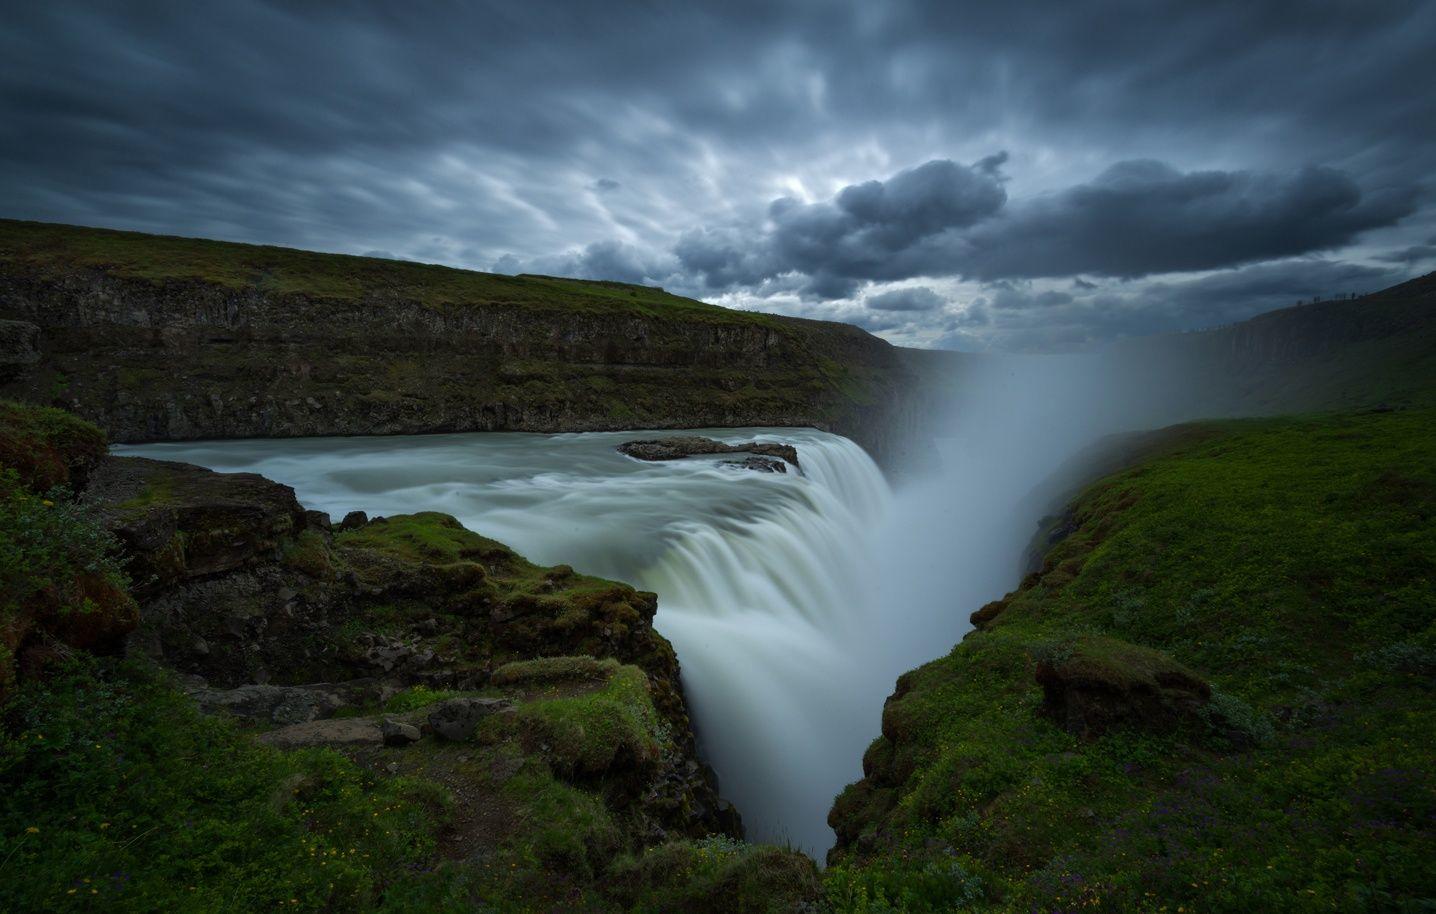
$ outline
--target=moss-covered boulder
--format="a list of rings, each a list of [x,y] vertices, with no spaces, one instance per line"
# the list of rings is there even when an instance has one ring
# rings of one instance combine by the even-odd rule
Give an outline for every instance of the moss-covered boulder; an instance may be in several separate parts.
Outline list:
[[[1212,697],[1209,684],[1163,652],[1109,637],[1086,635],[1066,641],[1041,646],[1037,651],[1036,680],[1043,687],[1043,710],[1068,730],[1082,737],[1093,737],[1118,726],[1132,725],[1159,731],[1173,730],[1186,721],[1198,719]]]

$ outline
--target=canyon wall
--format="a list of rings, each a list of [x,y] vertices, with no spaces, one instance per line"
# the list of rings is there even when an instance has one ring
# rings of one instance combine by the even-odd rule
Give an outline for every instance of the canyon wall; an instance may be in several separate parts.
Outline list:
[[[909,459],[904,447],[932,407],[921,390],[933,369],[853,326],[721,309],[645,287],[538,277],[505,277],[410,263],[6,221],[0,233],[0,395],[64,407],[98,423],[117,441],[511,430],[543,432],[751,425],[812,426],[853,437],[889,468]]]

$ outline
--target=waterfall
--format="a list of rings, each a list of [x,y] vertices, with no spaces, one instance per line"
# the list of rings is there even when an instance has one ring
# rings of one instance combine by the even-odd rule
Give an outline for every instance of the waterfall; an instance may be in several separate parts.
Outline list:
[[[292,486],[304,505],[339,516],[354,508],[378,515],[441,510],[543,564],[562,563],[659,593],[656,628],[675,643],[703,754],[719,774],[723,794],[738,806],[753,840],[786,841],[820,858],[833,839],[825,818],[836,792],[860,776],[862,751],[877,732],[882,701],[899,669],[879,659],[894,627],[876,608],[873,561],[893,496],[867,453],[847,439],[809,429],[723,429],[698,432],[729,442],[769,440],[796,444],[802,473],[770,474],[724,467],[717,459],[645,463],[617,454],[615,445],[643,433],[485,434],[170,443],[116,448],[117,453],[182,460],[224,471],[257,472]]]
[[[757,516],[723,524],[691,519],[675,524],[676,539],[656,564],[639,575],[642,584],[660,594],[659,629],[675,643],[704,754],[720,775],[723,793],[744,813],[751,839],[788,842],[820,857],[833,840],[825,818],[836,792],[860,775],[862,751],[875,734],[876,715],[885,691],[874,689],[874,671],[863,666],[872,632],[864,608],[872,604],[871,532],[891,499],[880,472],[861,449],[843,438],[811,441],[798,449],[806,477],[785,479],[782,490]]]

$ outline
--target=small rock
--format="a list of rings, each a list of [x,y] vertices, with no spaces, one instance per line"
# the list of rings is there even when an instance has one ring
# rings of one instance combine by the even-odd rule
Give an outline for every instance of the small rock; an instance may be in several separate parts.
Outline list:
[[[345,515],[340,524],[341,530],[352,530],[364,527],[370,521],[365,511],[356,510],[350,512]]]
[[[511,703],[503,699],[466,697],[445,700],[428,717],[428,726],[438,736],[449,741],[463,741],[471,737],[479,722],[486,716],[509,707]]]
[[[402,747],[418,741],[421,737],[419,729],[411,724],[390,719],[384,719],[380,725],[380,730],[385,746]]]

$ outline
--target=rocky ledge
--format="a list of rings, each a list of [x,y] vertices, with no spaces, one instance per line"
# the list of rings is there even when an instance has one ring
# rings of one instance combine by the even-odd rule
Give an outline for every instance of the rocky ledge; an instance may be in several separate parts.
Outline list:
[[[652,626],[657,597],[623,584],[582,575],[567,566],[536,567],[502,544],[473,533],[447,515],[432,513],[369,519],[355,513],[336,529],[325,514],[304,511],[290,488],[254,474],[225,474],[182,463],[110,456],[98,464],[82,496],[124,546],[141,613],[126,650],[181,672],[198,706],[262,730],[283,726],[273,739],[285,745],[323,742],[340,748],[384,744],[380,714],[443,698],[452,712],[459,705],[535,698],[517,664],[537,664],[548,672],[547,699],[591,697],[565,714],[650,720],[651,726],[627,748],[585,744],[581,760],[548,758],[547,749],[531,752],[556,774],[609,796],[638,841],[742,831],[737,814],[717,796],[711,772],[698,761],[674,649]],[[482,727],[476,714],[463,738],[480,729],[488,742],[527,745],[542,726],[522,714]],[[455,735],[425,715],[422,731]],[[625,686],[598,700],[591,696],[620,678]],[[534,741],[533,746],[558,746],[556,737]]]
[[[697,456],[740,454],[751,456],[742,461],[728,461],[724,464],[767,472],[786,472],[785,468],[772,459],[756,460],[752,458],[776,458],[800,470],[797,450],[793,445],[773,442],[750,442],[739,444],[729,444],[701,436],[667,436],[662,438],[630,441],[619,445],[617,450],[626,455],[643,461],[668,461]]]

